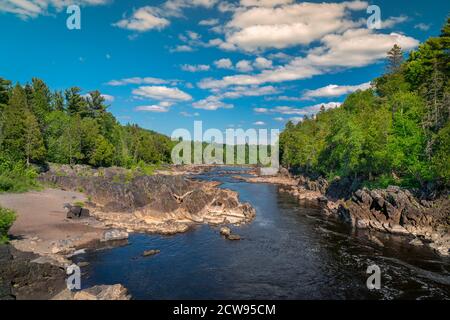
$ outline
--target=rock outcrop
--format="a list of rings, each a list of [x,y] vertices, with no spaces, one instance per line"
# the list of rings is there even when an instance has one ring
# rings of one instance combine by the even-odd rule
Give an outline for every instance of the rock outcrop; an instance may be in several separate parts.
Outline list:
[[[131,296],[125,287],[119,284],[114,285],[100,285],[79,291],[75,292],[70,291],[66,289],[62,291],[58,294],[53,297],[52,296],[52,300],[130,300]]]
[[[125,174],[119,173],[115,175],[109,174],[107,168],[103,175],[95,174],[89,174],[85,170],[81,175],[75,169],[72,173],[66,168],[63,174],[50,170],[40,176],[40,180],[67,190],[81,190],[88,195],[95,204],[95,208],[91,208],[91,215],[100,220],[110,227],[132,231],[142,231],[169,234],[187,231],[190,224],[197,223],[223,224],[227,223],[234,224],[246,223],[252,220],[255,214],[254,209],[248,204],[240,203],[236,192],[228,190],[217,188],[217,183],[194,181],[181,176],[168,176],[162,175],[129,177]]]
[[[360,188],[361,181],[337,177],[329,183],[326,179],[319,177],[315,179],[303,176],[293,176],[290,181],[298,183],[284,183],[280,191],[289,193],[301,201],[307,201],[311,204],[320,206],[325,214],[338,216],[342,221],[350,224],[356,228],[363,228],[392,233],[406,235],[413,238],[413,244],[422,243],[427,244],[440,255],[450,255],[450,201],[448,195],[443,195],[433,200],[427,200],[423,192],[417,191],[416,195],[410,191],[394,186],[383,189],[370,190],[366,188]],[[285,179],[281,175],[278,179]]]
[[[445,198],[432,202],[420,201],[407,190],[392,186],[384,189],[369,190],[365,188],[359,190],[354,193],[351,199],[344,201],[339,201],[337,207],[331,211],[338,215],[342,220],[347,222],[358,228],[368,228],[391,233],[410,235],[417,236],[426,240],[435,251],[442,255],[450,255],[450,201]]]
[[[0,245],[0,300],[12,300],[17,299],[21,300],[36,299],[43,300],[48,299],[62,290],[66,287],[65,279],[66,275],[64,269],[56,266],[45,261],[38,260],[38,256],[34,254],[22,252],[9,245]]]

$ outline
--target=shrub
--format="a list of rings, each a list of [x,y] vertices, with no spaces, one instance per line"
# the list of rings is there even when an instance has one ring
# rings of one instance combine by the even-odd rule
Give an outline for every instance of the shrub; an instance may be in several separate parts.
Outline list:
[[[18,162],[11,161],[5,158],[0,156],[0,192],[23,192],[27,191],[31,189],[36,189],[40,187],[36,179],[38,175],[37,171],[32,167],[28,167],[25,163],[20,161]]]
[[[14,222],[16,218],[16,213],[12,210],[7,209],[3,208],[0,207],[0,244],[9,242],[8,241],[8,232],[10,228]]]

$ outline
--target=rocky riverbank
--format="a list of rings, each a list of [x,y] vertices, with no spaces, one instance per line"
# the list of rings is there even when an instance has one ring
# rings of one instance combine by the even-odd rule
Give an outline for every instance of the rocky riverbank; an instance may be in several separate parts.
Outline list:
[[[324,178],[313,179],[299,175],[295,176],[290,174],[286,169],[281,169],[279,175],[271,177],[260,177],[256,176],[246,177],[239,176],[239,179],[255,183],[271,183],[280,185],[279,191],[290,193],[301,201],[320,206],[326,215],[333,215],[356,228],[365,229],[370,229],[378,231],[404,235],[411,238],[411,244],[418,245],[427,245],[440,255],[450,256],[450,201],[448,195],[443,195],[428,200],[423,191],[414,193],[408,190],[393,186],[386,189],[370,190],[366,188],[359,188],[359,183],[348,179],[336,179],[330,183]]]
[[[52,169],[40,176],[42,182],[56,186],[65,190],[80,190],[88,196],[90,200],[85,204],[91,209],[91,215],[103,222],[106,226],[123,229],[129,232],[148,232],[166,234],[172,234],[186,231],[192,224],[203,223],[218,225],[223,224],[233,224],[237,225],[250,222],[255,215],[255,210],[248,204],[240,203],[237,192],[217,188],[217,183],[195,181],[180,175],[156,175],[150,176],[142,175],[130,176],[127,172],[117,168],[105,169],[100,173],[94,169],[83,168],[82,175],[79,170],[67,167],[58,167],[58,171]]]

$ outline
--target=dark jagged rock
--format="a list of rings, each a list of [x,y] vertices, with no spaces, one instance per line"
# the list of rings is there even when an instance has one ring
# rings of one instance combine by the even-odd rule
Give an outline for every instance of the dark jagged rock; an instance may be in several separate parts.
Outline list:
[[[349,223],[358,228],[366,228],[393,233],[404,234],[410,234],[423,237],[433,242],[430,246],[441,254],[448,255],[450,246],[450,202],[447,198],[443,198],[425,206],[409,191],[393,186],[386,189],[369,190],[365,188],[356,191],[350,199],[346,201],[338,201],[338,205],[334,212],[344,221]]]
[[[77,219],[86,218],[90,216],[89,211],[88,209],[80,207],[81,206],[73,206],[69,204],[65,204],[64,207],[66,210],[67,211],[66,216],[69,219]]]
[[[19,251],[8,245],[0,245],[0,299],[49,299],[66,287],[65,278],[66,277],[64,269],[58,267],[48,263],[39,263],[31,262],[39,256],[29,253]]]
[[[140,175],[126,178],[126,174],[110,175],[109,169],[105,169],[102,175],[89,173],[87,169],[71,171],[66,167],[63,175],[52,170],[40,175],[40,180],[68,190],[82,191],[89,196],[96,205],[92,215],[106,222],[112,222],[115,228],[164,233],[173,233],[187,231],[186,223],[204,223],[221,224],[225,223],[238,224],[251,221],[256,213],[249,204],[240,203],[236,192],[228,190],[217,188],[215,183],[190,180],[182,176],[158,175],[148,176]],[[127,216],[126,212],[132,214]]]

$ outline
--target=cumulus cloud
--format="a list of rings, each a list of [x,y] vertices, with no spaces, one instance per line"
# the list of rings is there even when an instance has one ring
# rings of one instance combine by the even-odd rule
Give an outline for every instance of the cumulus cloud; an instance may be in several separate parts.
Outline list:
[[[112,25],[126,29],[140,32],[144,32],[149,30],[154,29],[160,30],[166,27],[170,24],[169,20],[159,16],[158,10],[154,7],[149,6],[145,6],[140,8],[133,12],[132,16],[128,18],[123,19]]]
[[[303,99],[308,99],[332,97],[337,97],[354,92],[358,90],[365,90],[370,88],[371,86],[370,82],[366,82],[358,85],[337,85],[331,84],[324,87],[313,90],[306,90],[303,95]]]
[[[210,66],[208,65],[201,65],[203,64],[197,65],[193,65],[185,64],[181,66],[181,67],[183,71],[191,72],[195,72],[208,71],[210,70]]]
[[[292,59],[289,63],[251,75],[238,75],[226,76],[219,80],[207,79],[200,81],[199,86],[204,89],[221,88],[233,85],[259,85],[267,83],[273,83],[311,78],[311,77],[329,72],[336,69],[366,66],[386,57],[386,52],[390,50],[396,43],[406,51],[418,47],[419,41],[413,38],[402,34],[394,33],[386,34],[374,33],[373,30],[365,29],[352,29],[340,34],[330,34],[323,37],[320,46],[310,49],[307,53],[305,57],[299,57]]]
[[[272,61],[267,59],[263,57],[258,57],[255,59],[254,66],[258,69],[267,69],[272,68]]]
[[[184,92],[177,88],[172,88],[164,86],[142,86],[133,90],[132,93],[137,97],[144,98],[148,98],[161,101],[167,101],[165,100],[174,101],[187,101],[192,100],[192,96],[185,92]]]
[[[231,69],[233,68],[233,64],[231,60],[227,58],[222,58],[224,59],[221,59],[214,61],[214,63],[217,68],[224,69]]]
[[[251,61],[247,60],[240,60],[236,65],[236,69],[241,72],[248,72],[253,71],[253,69]]]
[[[183,17],[182,13],[184,9],[192,7],[201,7],[212,8],[217,2],[217,0],[168,0],[158,7],[154,6],[146,6],[136,9],[130,17],[122,19],[114,24],[115,26],[126,29],[141,32],[148,31],[154,29],[161,30],[170,25],[169,17]],[[107,1],[105,0],[87,0],[90,1]]]
[[[48,14],[51,9],[58,11],[58,12],[66,8],[70,5],[75,4],[82,6],[94,6],[107,4],[111,0],[75,0],[77,1],[69,0],[8,0],[0,2],[0,11],[15,14],[20,17],[24,19],[30,18],[34,18],[40,15]]]
[[[217,95],[222,99],[235,99],[243,97],[253,97],[271,95],[276,94],[280,91],[278,89],[272,86],[264,86],[260,87],[256,86],[235,86],[226,91]]]
[[[204,99],[193,103],[192,106],[196,109],[201,109],[205,110],[214,111],[220,109],[232,109],[234,106],[232,104],[228,104],[221,101],[219,97],[212,95]]]
[[[230,48],[237,48],[247,51],[254,51],[275,48],[281,49],[297,45],[307,45],[331,33],[337,33],[363,25],[362,21],[355,22],[348,18],[349,12],[365,10],[369,4],[364,1],[348,1],[340,3],[292,3],[292,1],[260,1],[251,0],[244,2],[249,5],[236,10],[231,20],[226,24],[226,37],[224,42]],[[220,47],[225,48],[224,43],[217,43]]]

